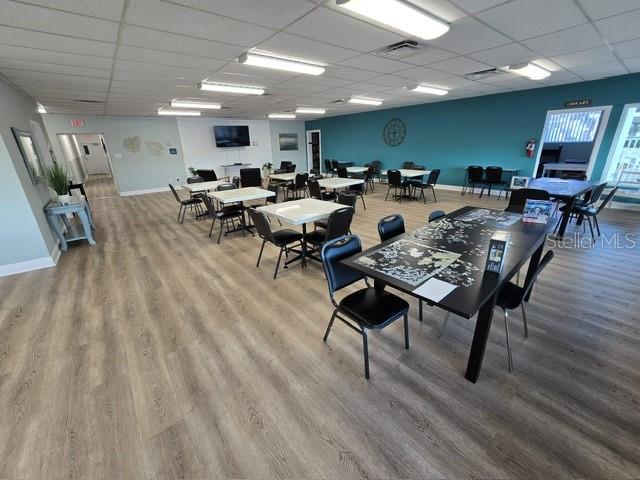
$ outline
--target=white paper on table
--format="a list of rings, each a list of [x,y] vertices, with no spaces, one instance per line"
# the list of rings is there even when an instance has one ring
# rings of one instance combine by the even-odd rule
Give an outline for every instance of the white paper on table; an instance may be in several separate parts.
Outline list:
[[[431,278],[413,291],[413,293],[420,296],[436,302],[440,301],[455,289],[457,288],[457,286],[440,280],[435,278]]]

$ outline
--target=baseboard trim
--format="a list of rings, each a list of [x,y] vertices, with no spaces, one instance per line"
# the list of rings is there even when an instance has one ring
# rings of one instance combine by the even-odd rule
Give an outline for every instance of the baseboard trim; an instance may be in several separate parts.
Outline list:
[[[166,187],[160,187],[148,189],[137,190],[120,192],[120,196],[131,196],[148,194],[153,193],[165,192],[170,190],[168,186]],[[180,189],[182,188],[176,185],[176,189]]]
[[[627,210],[634,211],[640,211],[640,204],[632,203],[628,203],[612,201],[609,206],[613,209]]]
[[[41,269],[53,267],[57,264],[55,259],[49,256],[31,260],[0,266],[0,277],[2,277]]]

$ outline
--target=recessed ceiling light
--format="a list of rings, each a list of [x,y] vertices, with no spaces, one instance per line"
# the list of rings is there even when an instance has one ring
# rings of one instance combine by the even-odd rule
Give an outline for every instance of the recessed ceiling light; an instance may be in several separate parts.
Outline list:
[[[318,108],[302,107],[298,107],[295,112],[301,114],[325,114],[327,110]]]
[[[221,105],[216,103],[210,103],[190,101],[172,100],[171,103],[171,107],[178,108],[206,109],[221,109]]]
[[[201,112],[197,111],[183,110],[159,109],[158,109],[158,115],[175,116],[200,116]]]
[[[292,113],[272,113],[268,115],[268,118],[275,119],[295,119],[296,115]]]
[[[525,63],[523,64],[515,65],[504,67],[503,66],[502,70],[526,77],[532,80],[540,80],[546,78],[552,74],[549,71],[535,64],[531,63]]]
[[[38,105],[37,109],[38,113],[42,114],[47,113],[46,110],[46,108],[42,105],[38,103],[37,105]]]
[[[212,91],[226,93],[248,94],[253,95],[263,95],[265,92],[264,88],[260,87],[248,86],[236,85],[222,84],[201,82],[199,86],[200,90],[205,91]]]
[[[410,4],[403,0],[336,0],[336,5],[396,29],[416,36],[425,40],[435,39],[446,33],[449,29],[449,24],[435,17],[418,7]]]
[[[416,86],[406,87],[410,90],[416,92],[440,96],[448,94],[448,90],[439,88],[432,87],[424,85],[414,85]]]
[[[249,51],[238,58],[238,62],[244,64],[254,66],[274,69],[313,75],[321,75],[325,70],[324,66],[310,61],[300,60],[268,53]]]
[[[368,105],[378,106],[382,104],[383,103],[381,100],[375,99],[366,98],[358,97],[353,97],[348,100],[349,103]]]

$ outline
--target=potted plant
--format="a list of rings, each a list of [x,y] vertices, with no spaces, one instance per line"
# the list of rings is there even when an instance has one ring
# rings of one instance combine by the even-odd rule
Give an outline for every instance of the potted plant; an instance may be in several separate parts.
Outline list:
[[[264,173],[264,177],[267,178],[270,176],[272,168],[272,164],[271,162],[267,162],[263,164],[262,168]]]
[[[69,177],[65,168],[61,165],[55,162],[53,165],[49,166],[45,169],[45,175],[47,183],[57,194],[56,200],[60,203],[68,203],[70,200],[70,196],[68,192],[69,186]]]
[[[194,167],[189,167],[188,169],[192,176],[197,176],[198,172],[197,174],[197,169]]]

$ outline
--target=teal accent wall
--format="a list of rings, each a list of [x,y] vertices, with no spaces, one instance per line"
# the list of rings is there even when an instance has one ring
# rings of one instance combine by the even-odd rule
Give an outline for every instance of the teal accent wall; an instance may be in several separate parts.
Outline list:
[[[379,158],[385,168],[399,168],[404,160],[443,170],[439,182],[450,185],[462,185],[466,166],[476,164],[485,166],[492,165],[520,169],[522,175],[532,175],[536,159],[526,157],[524,149],[528,139],[537,138],[539,147],[547,110],[563,109],[566,100],[588,98],[593,100],[593,106],[613,106],[603,140],[592,175],[592,179],[600,179],[624,104],[640,101],[640,73],[601,80],[433,103],[325,118],[306,122],[306,130],[318,129],[322,131],[322,157],[353,162],[360,165]],[[385,123],[395,117],[402,119],[407,129],[405,141],[397,147],[386,146],[382,134]]]

